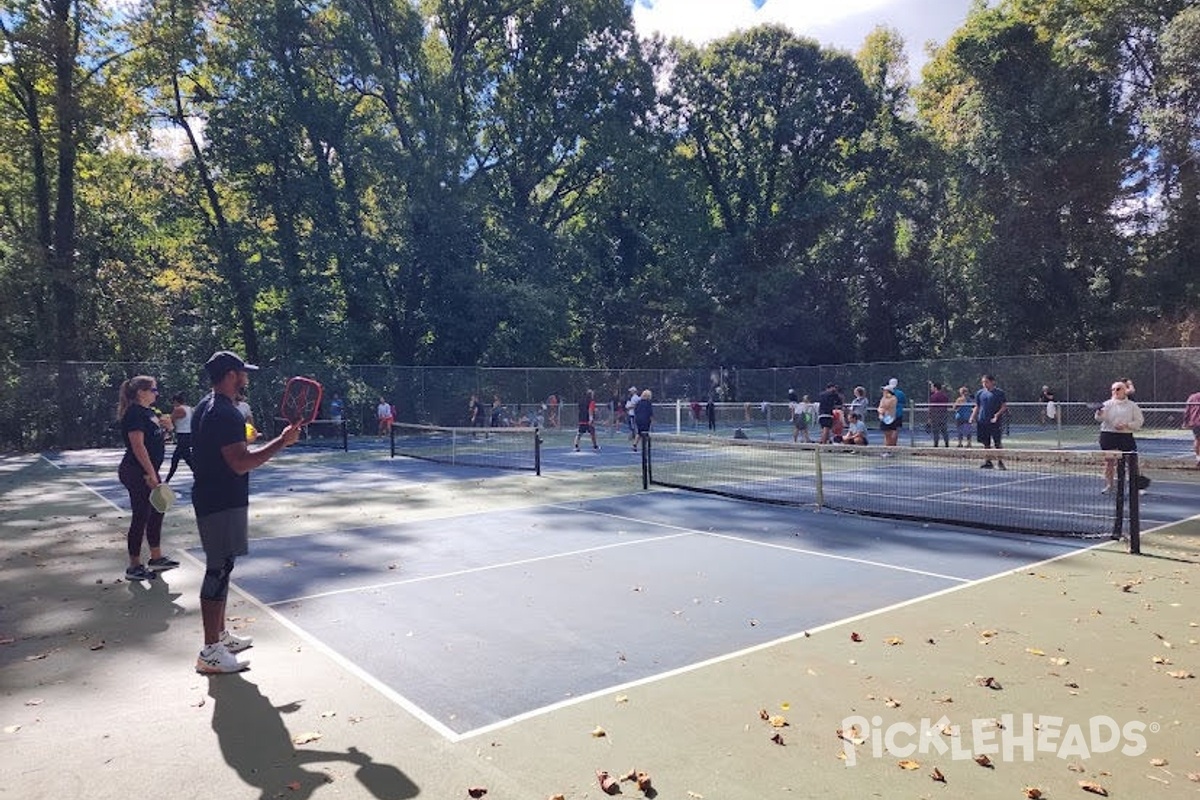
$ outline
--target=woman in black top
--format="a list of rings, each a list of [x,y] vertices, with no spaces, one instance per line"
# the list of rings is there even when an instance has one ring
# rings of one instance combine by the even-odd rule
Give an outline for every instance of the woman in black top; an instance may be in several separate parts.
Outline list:
[[[125,576],[132,580],[150,580],[157,572],[177,567],[179,563],[164,556],[160,547],[163,516],[150,505],[150,491],[160,484],[159,471],[165,455],[165,440],[157,412],[151,407],[158,395],[157,381],[152,377],[143,375],[129,379],[122,384],[117,412],[126,449],[119,468],[119,478],[129,493],[132,514],[127,536],[127,548],[129,561]],[[143,538],[149,543],[151,557],[146,565],[142,565],[141,552]]]

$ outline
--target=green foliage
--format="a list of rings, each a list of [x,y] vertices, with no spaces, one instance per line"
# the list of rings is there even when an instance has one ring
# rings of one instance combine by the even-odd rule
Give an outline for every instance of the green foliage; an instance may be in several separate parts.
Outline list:
[[[166,360],[195,364],[217,346],[237,347],[259,362],[473,364],[547,363],[616,369],[698,363],[755,366],[1105,347],[1136,334],[1143,345],[1186,343],[1200,276],[1200,9],[1187,0],[1014,0],[978,5],[912,85],[899,34],[880,28],[851,59],[774,25],[751,29],[701,47],[636,37],[626,0],[423,0],[150,0],[119,12],[108,3],[15,1],[0,12],[0,354],[8,359]]]

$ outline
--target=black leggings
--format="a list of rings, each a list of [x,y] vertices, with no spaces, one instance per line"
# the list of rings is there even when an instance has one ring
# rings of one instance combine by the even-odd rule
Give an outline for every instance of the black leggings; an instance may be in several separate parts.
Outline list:
[[[176,446],[172,456],[170,468],[164,482],[169,482],[177,470],[180,460],[183,460],[194,471],[191,458],[192,454],[191,437],[191,433],[176,433]]]
[[[144,473],[139,465],[123,462],[119,470],[119,478],[129,493],[132,515],[127,535],[127,553],[134,558],[140,558],[143,538],[153,550],[159,548],[161,541],[161,532],[164,516],[153,509],[149,501],[151,489],[147,486]]]

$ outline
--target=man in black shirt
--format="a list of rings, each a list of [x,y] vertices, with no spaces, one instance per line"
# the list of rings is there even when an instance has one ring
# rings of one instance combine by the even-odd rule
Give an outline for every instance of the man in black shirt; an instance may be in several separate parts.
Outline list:
[[[820,443],[825,444],[831,442],[834,424],[834,410],[842,407],[843,399],[836,384],[830,383],[818,397],[818,422],[820,429]]]
[[[197,404],[193,417],[194,484],[192,498],[199,534],[206,556],[206,570],[200,593],[205,645],[196,660],[197,672],[209,674],[239,672],[248,665],[233,654],[252,646],[252,639],[232,635],[225,627],[225,611],[230,576],[236,556],[248,554],[249,473],[298,440],[300,425],[288,425],[279,436],[252,452],[247,445],[247,422],[233,402],[248,386],[248,373],[258,369],[230,351],[218,351],[205,364],[213,390]]]

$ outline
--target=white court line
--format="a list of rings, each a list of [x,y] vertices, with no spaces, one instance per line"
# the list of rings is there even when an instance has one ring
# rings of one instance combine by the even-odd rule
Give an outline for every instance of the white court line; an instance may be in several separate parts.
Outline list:
[[[71,479],[73,481],[108,505],[119,511],[124,511],[126,510],[80,479]],[[43,453],[38,456],[62,472],[65,468],[60,466],[48,459]]]
[[[632,540],[522,559],[430,575],[312,594],[271,602],[272,607],[309,600],[433,581],[559,559],[624,547],[667,540],[673,538],[694,535],[695,532],[681,532],[675,534]]]
[[[968,582],[970,579],[906,567],[889,563],[838,555],[825,552],[805,549],[775,543],[763,542],[739,536],[698,530],[675,525],[585,509],[574,509],[581,512],[636,523],[667,528],[687,533],[729,540],[759,546],[784,550],[789,552],[865,565],[958,582]]]

